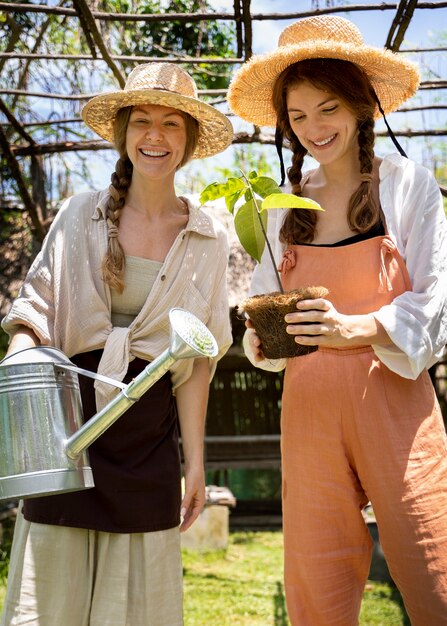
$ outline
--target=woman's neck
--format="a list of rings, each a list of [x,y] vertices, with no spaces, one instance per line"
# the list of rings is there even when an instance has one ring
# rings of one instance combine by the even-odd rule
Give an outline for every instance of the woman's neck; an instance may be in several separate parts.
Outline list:
[[[130,206],[137,211],[146,214],[153,216],[172,213],[184,212],[184,202],[177,197],[173,184],[160,184],[160,181],[148,182],[142,185],[133,179],[128,191],[125,204]]]

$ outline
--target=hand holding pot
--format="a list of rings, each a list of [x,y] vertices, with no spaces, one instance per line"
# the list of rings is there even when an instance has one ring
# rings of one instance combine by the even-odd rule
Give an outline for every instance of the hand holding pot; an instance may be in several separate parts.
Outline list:
[[[296,305],[298,311],[294,313],[289,313],[284,317],[288,325],[286,329],[289,334],[294,335],[297,343],[304,345],[314,345],[334,348],[376,344],[386,345],[391,342],[386,332],[372,314],[356,315],[346,315],[339,312],[329,300],[322,298],[309,300],[300,300]]]
[[[262,344],[261,340],[255,331],[254,326],[250,319],[246,319],[245,325],[248,329],[252,329],[252,332],[249,333],[249,343],[253,353],[254,359],[257,363],[265,359],[265,355],[263,353],[261,348]]]

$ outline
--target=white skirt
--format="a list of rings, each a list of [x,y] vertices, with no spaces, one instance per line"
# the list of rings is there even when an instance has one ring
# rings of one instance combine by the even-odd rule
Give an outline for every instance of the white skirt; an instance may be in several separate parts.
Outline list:
[[[179,528],[143,533],[120,534],[26,522],[20,508],[15,527],[7,589],[0,626],[121,626],[182,626],[182,569]]]

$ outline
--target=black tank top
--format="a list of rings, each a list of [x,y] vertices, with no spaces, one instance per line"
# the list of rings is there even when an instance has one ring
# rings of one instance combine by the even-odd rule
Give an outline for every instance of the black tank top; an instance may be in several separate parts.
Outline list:
[[[322,244],[304,243],[300,243],[300,245],[312,245],[316,247],[336,247],[348,245],[352,244],[372,238],[377,236],[381,236],[385,235],[385,229],[382,221],[379,221],[369,230],[367,232],[354,235],[335,243],[331,244]]]

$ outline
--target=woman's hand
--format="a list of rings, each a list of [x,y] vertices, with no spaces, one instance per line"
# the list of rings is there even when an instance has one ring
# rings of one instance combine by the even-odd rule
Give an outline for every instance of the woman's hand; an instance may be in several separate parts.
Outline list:
[[[288,325],[286,329],[288,333],[295,336],[295,342],[304,345],[314,345],[328,347],[344,347],[375,344],[388,345],[392,343],[388,335],[372,314],[358,315],[347,315],[339,313],[328,299],[319,298],[311,300],[303,300],[297,303],[297,312],[289,313],[284,317]]]
[[[264,361],[265,357],[262,351],[261,341],[258,335],[254,332],[254,327],[250,319],[247,319],[245,323],[246,327],[253,330],[249,335],[249,343],[252,350],[253,356],[255,361],[257,362]]]
[[[205,502],[205,478],[203,466],[189,470],[185,465],[185,491],[181,505],[181,520],[180,531],[183,532],[189,528],[197,518],[204,506]]]

